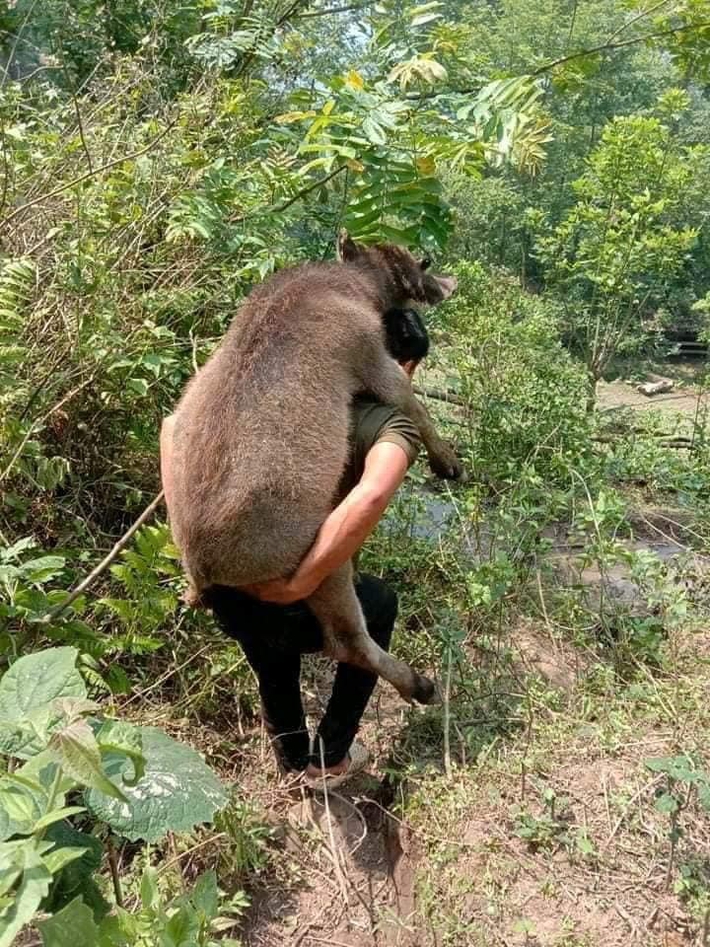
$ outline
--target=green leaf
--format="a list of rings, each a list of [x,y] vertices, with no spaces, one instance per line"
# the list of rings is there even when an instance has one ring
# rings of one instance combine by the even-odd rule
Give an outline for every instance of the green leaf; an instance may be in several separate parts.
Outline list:
[[[382,146],[386,144],[387,140],[383,128],[369,116],[364,119],[362,127],[365,134],[370,142],[373,144]]]
[[[219,892],[216,874],[214,871],[206,871],[198,877],[193,889],[190,894],[190,898],[196,908],[204,914],[205,918],[209,920],[216,917],[219,911]]]
[[[0,841],[16,834],[28,834],[35,830],[37,820],[42,819],[46,812],[50,789],[55,783],[58,765],[51,757],[49,750],[35,756],[16,772],[0,778]],[[65,793],[76,786],[72,780],[64,776],[60,781],[55,801],[56,808],[61,808],[64,804]]]
[[[96,735],[97,742],[101,751],[105,753],[123,754],[129,757],[134,765],[134,773],[133,778],[129,780],[124,774],[123,781],[125,786],[135,786],[145,773],[145,758],[142,751],[142,741],[140,729],[123,721],[113,720],[106,720]]]
[[[442,14],[435,12],[428,13],[425,13],[415,17],[411,20],[411,24],[413,27],[420,26],[441,18]]]
[[[157,870],[150,866],[145,869],[141,878],[140,889],[140,893],[141,903],[144,909],[150,912],[154,912],[158,909],[160,902],[160,894],[157,882]]]
[[[83,857],[85,850],[82,848],[72,848],[65,847],[61,848],[57,848],[48,853],[44,857],[44,862],[53,875],[57,874],[61,871],[68,865],[77,860]]]
[[[189,905],[183,905],[169,918],[164,930],[164,936],[166,947],[188,947],[194,943],[199,930],[199,921],[194,911],[191,910]]]
[[[663,773],[668,775],[671,779],[694,782],[697,779],[698,773],[689,757],[682,756],[675,757],[664,757],[647,759],[645,762],[646,767],[653,772]]]
[[[79,831],[67,822],[57,822],[50,827],[44,837],[56,847],[45,856],[46,861],[51,860],[54,850],[60,849],[80,852],[80,856],[64,865],[55,876],[48,898],[43,903],[43,910],[54,914],[79,895],[83,898],[84,903],[92,909],[95,920],[99,920],[109,911],[109,906],[101,894],[94,880],[94,876],[101,866],[103,855],[103,848],[99,840],[92,835]]]
[[[86,802],[96,817],[106,822],[118,833],[132,841],[143,839],[148,842],[155,842],[169,831],[188,831],[196,824],[211,821],[216,811],[227,803],[227,793],[217,777],[194,750],[176,741],[157,728],[140,727],[146,764],[145,774],[134,787],[124,787],[128,805],[122,805],[93,788],[86,794]],[[111,756],[106,758],[106,771],[111,777],[120,778],[127,762],[124,756]]]
[[[41,815],[41,810],[35,796],[29,792],[26,788],[3,781],[4,784],[0,787],[0,805],[9,818],[16,826],[15,830],[29,833],[34,822]],[[19,830],[17,826],[22,826]]]
[[[677,798],[673,795],[669,793],[664,793],[655,799],[655,806],[656,810],[662,813],[670,815],[675,813],[680,809],[680,804]]]
[[[12,889],[22,873],[23,867],[23,860],[18,848],[17,842],[0,845],[0,896],[3,896]],[[21,845],[32,844],[27,840],[22,840]],[[2,908],[0,908],[0,915],[2,912]]]
[[[31,839],[19,852],[22,859],[23,872],[15,892],[13,902],[0,912],[0,947],[12,947],[16,936],[24,926],[32,920],[42,901],[48,892],[52,877],[41,856],[40,850]]]
[[[85,811],[85,808],[81,806],[69,806],[64,808],[55,809],[38,819],[33,828],[33,832],[37,832],[42,830],[57,822]]]
[[[91,909],[83,903],[82,897],[77,897],[50,918],[37,924],[45,947],[94,947],[98,944],[99,930],[95,922]]]
[[[12,775],[14,779],[22,779],[27,786],[34,789],[39,783],[44,799],[48,797],[50,789],[54,786],[58,768],[58,764],[51,749],[47,749],[33,757],[23,765],[21,769]],[[75,781],[64,773],[59,782],[59,793],[63,798],[63,795],[76,787]]]
[[[143,932],[139,918],[120,908],[116,908],[115,913],[103,920],[100,929],[100,947],[131,947],[138,942],[138,938]]]
[[[134,377],[127,380],[127,387],[142,397],[147,395],[149,388],[147,381],[144,378]],[[200,234],[205,237],[209,237],[209,232],[205,232]],[[197,230],[201,229],[193,224],[193,228]]]
[[[23,537],[12,545],[0,551],[0,561],[5,561],[18,560],[21,553],[28,549],[37,547],[37,541],[32,537]]]
[[[38,583],[44,582],[62,572],[65,565],[65,558],[57,556],[45,556],[23,563],[22,568],[23,575],[28,581]]]
[[[66,772],[83,785],[97,789],[123,802],[127,801],[120,789],[107,777],[102,767],[101,755],[98,744],[91,728],[86,720],[78,719],[52,736],[51,748],[56,752],[61,763]]]
[[[593,842],[584,830],[581,830],[576,837],[576,845],[581,854],[588,856],[592,856],[596,854],[596,850]]]
[[[83,680],[75,666],[78,653],[75,648],[61,647],[38,652],[19,658],[5,674],[0,682],[0,725],[4,725],[1,743],[3,753],[25,757],[33,755],[43,748],[41,744],[27,739],[27,729],[21,726],[33,712],[41,718],[48,714],[48,705],[57,698],[70,697],[86,698],[87,694]],[[17,725],[17,732],[14,738],[8,737],[8,725]]]

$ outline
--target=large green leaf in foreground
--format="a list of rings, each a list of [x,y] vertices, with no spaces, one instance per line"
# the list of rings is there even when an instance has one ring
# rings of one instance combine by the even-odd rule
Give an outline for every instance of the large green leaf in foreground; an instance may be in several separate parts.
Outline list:
[[[21,719],[55,699],[63,697],[86,697],[86,689],[81,676],[76,667],[77,649],[70,647],[59,647],[26,655],[15,662],[4,675],[0,684],[0,718],[11,720]]]
[[[38,924],[45,947],[96,947],[99,936],[99,929],[95,922],[91,909],[82,902],[81,897],[76,897],[61,910]]]
[[[197,752],[173,739],[158,728],[141,727],[143,752],[146,760],[145,772],[135,785],[121,784],[128,801],[124,802],[110,797],[95,789],[88,791],[85,798],[88,806],[98,818],[107,822],[114,831],[132,841],[142,839],[148,842],[155,842],[170,831],[189,831],[195,824],[212,821],[215,813],[227,803],[227,795],[223,785]],[[123,757],[108,756],[105,761],[107,775],[120,783],[124,767],[132,765]]]
[[[45,650],[23,656],[11,665],[0,681],[0,752],[27,758],[39,752],[44,748],[45,742],[40,733],[52,729],[53,702],[63,698],[86,699],[86,688],[81,675],[76,666],[78,651],[71,647],[60,647]]]

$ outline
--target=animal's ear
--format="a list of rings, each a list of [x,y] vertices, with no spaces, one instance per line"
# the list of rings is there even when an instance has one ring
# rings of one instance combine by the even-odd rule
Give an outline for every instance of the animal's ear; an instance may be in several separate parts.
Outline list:
[[[343,262],[349,262],[354,260],[361,254],[361,248],[352,239],[346,230],[343,229],[339,232],[336,244],[336,258]]]

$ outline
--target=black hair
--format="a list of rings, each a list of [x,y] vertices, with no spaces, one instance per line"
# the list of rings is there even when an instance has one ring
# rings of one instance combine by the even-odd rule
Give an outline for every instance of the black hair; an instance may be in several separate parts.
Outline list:
[[[405,309],[393,308],[386,311],[383,318],[386,335],[386,342],[389,353],[394,359],[401,363],[412,361],[418,362],[425,358],[429,350],[429,337],[425,326],[419,314],[413,309]]]

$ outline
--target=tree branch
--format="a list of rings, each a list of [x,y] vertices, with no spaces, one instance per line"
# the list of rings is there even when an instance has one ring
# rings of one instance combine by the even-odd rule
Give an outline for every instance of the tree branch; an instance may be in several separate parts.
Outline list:
[[[608,43],[615,39],[619,35],[624,32],[640,20],[649,16],[661,7],[667,4],[671,0],[661,0],[649,8],[640,12],[634,17],[623,24],[608,37],[606,41]]]
[[[66,599],[51,609],[44,617],[44,621],[48,623],[54,620],[64,611],[88,588],[93,584],[96,580],[118,556],[141,526],[151,517],[164,498],[164,491],[162,491],[155,497],[99,564],[69,593]]]
[[[233,222],[239,223],[254,217],[283,212],[299,200],[318,188],[324,185],[346,169],[347,165],[342,165],[323,177],[299,190],[295,195],[278,205],[272,205],[260,211],[255,211],[233,218]]]
[[[306,11],[296,14],[296,18],[301,19],[308,18],[312,18],[354,11],[358,11],[372,5],[371,2],[354,3],[332,8],[312,11]],[[663,1],[668,3],[668,0]]]
[[[540,75],[568,62],[591,55],[620,49],[669,36],[710,27],[710,21],[705,21],[698,23],[690,24],[613,43],[609,39],[595,47],[581,50],[548,62],[527,74],[534,77]],[[484,86],[478,86],[437,91],[410,93],[405,97],[412,101],[432,99],[447,95],[466,95],[477,94]],[[618,35],[618,29],[612,36]],[[652,13],[653,8],[645,13]]]
[[[606,42],[595,47],[573,53],[550,62],[542,66],[530,73],[531,76],[537,76],[569,61],[598,53],[620,49],[651,40],[662,38],[684,32],[710,27],[710,21],[706,21],[670,29],[618,42]]]
[[[102,173],[126,161],[132,160],[149,152],[161,140],[166,136],[176,123],[177,119],[173,119],[147,146],[115,159],[89,171],[43,195],[29,201],[16,209],[3,220],[2,224],[6,225],[26,210],[65,191],[86,180]]]

